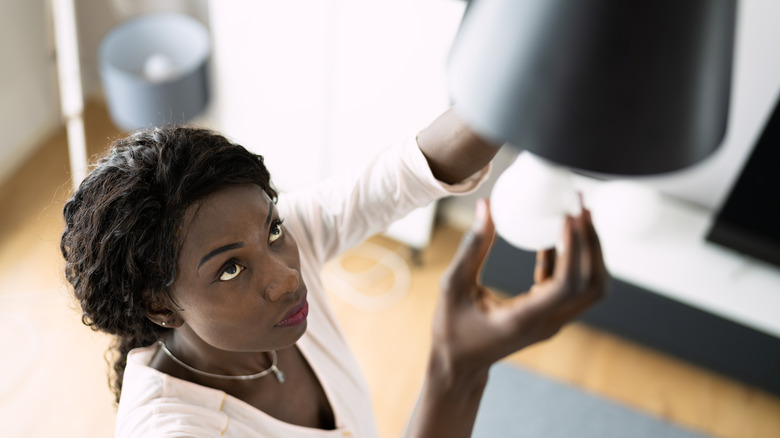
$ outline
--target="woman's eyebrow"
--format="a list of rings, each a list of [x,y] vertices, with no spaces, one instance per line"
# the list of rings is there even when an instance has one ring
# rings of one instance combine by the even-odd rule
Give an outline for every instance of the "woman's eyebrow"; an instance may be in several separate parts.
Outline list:
[[[210,259],[215,256],[224,252],[234,249],[241,248],[245,246],[245,242],[236,242],[234,243],[228,244],[217,248],[211,251],[204,256],[201,260],[198,266],[198,271],[202,265]]]
[[[273,216],[274,205],[276,205],[272,202],[269,202],[269,209],[267,217],[265,221],[264,227],[267,229]]]

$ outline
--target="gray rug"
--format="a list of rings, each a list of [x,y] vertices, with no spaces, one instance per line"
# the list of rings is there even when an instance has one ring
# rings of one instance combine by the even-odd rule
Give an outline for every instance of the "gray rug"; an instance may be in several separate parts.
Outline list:
[[[492,367],[489,380],[478,414],[473,434],[475,438],[515,437],[524,438],[705,438],[702,434],[685,429],[665,421],[586,392],[575,387],[553,381],[547,378],[515,366],[499,363]]]

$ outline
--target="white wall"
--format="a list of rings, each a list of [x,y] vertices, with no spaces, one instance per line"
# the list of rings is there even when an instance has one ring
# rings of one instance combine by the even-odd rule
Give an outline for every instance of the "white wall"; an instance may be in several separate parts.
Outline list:
[[[277,185],[283,190],[292,190],[364,161],[381,149],[421,129],[448,106],[444,61],[464,8],[464,2],[449,0],[298,0],[282,2],[271,0],[213,0],[210,6],[214,45],[213,62],[213,98],[210,121],[213,126],[265,157]]]
[[[0,4],[0,53],[2,60],[0,71],[0,130],[2,137],[0,144],[0,182],[6,177],[33,151],[35,146],[49,135],[59,122],[59,115],[54,66],[53,47],[51,43],[52,34],[46,1],[40,0],[34,1],[22,0],[2,0]]]
[[[293,190],[356,167],[382,149],[418,132],[449,106],[445,72],[445,60],[465,6],[465,2],[450,0],[293,0],[281,2],[272,0],[213,0],[209,5],[214,44],[212,105],[204,123],[223,132],[248,148],[264,156],[276,186],[283,191]],[[429,239],[435,209],[431,206],[392,226],[388,234],[414,247],[423,247]]]

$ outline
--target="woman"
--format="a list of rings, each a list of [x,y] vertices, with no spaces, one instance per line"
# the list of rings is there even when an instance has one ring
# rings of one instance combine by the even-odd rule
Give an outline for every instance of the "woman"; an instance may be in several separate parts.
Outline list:
[[[118,401],[117,436],[360,436],[376,436],[368,389],[325,298],[318,270],[331,258],[381,230],[403,215],[440,197],[472,190],[483,180],[497,148],[480,139],[450,109],[414,138],[382,153],[362,169],[301,192],[277,196],[262,158],[212,132],[188,128],[162,128],[138,132],[116,142],[64,207],[66,225],[61,244],[68,279],[82,305],[85,324],[116,336],[115,389]],[[577,218],[568,218],[563,237],[566,253],[556,256],[553,250],[539,252],[534,285],[529,293],[505,302],[494,301],[477,283],[479,269],[491,245],[494,232],[486,202],[478,204],[477,218],[442,282],[442,298],[436,313],[426,382],[408,431],[408,436],[445,437],[469,436],[491,364],[508,354],[549,336],[603,295],[607,278],[597,237],[586,210]]]

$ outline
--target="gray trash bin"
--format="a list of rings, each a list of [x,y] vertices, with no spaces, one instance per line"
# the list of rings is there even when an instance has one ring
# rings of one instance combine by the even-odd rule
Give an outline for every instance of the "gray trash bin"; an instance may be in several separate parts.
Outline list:
[[[207,29],[198,21],[186,15],[173,13],[145,15],[125,21],[111,30],[102,40],[99,49],[99,63],[101,78],[111,117],[117,126],[126,131],[172,123],[183,123],[198,115],[205,107],[208,101],[207,63],[210,55],[210,41]]]

